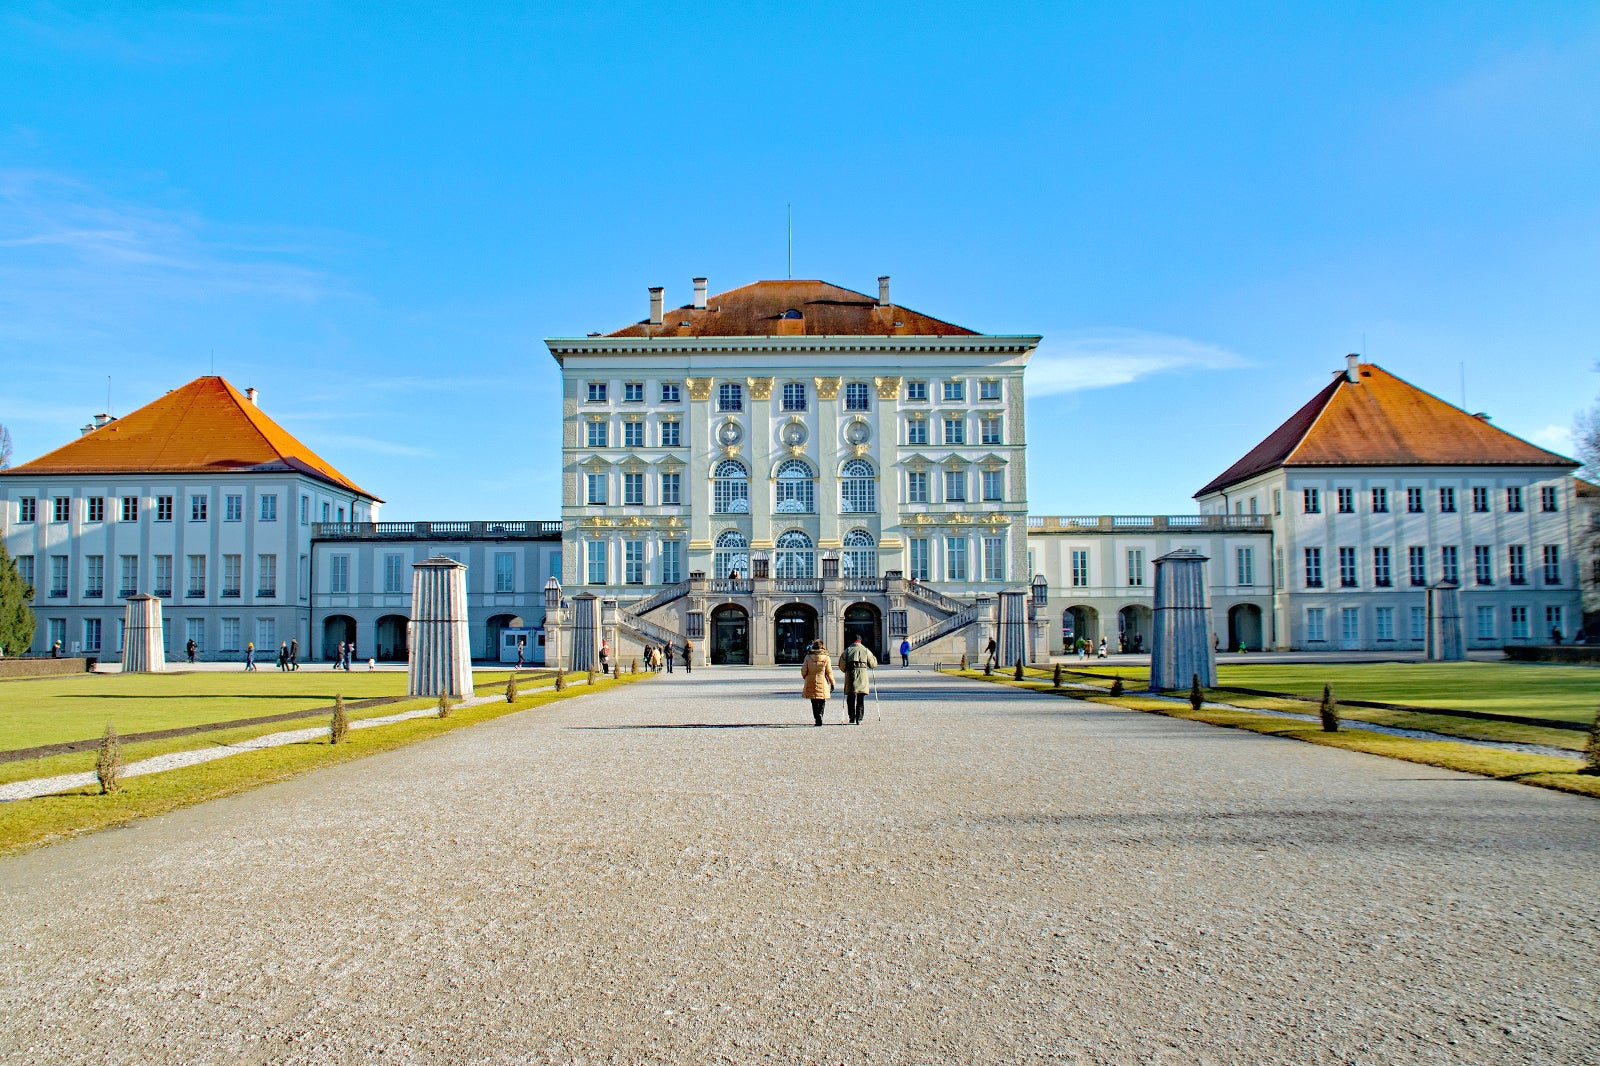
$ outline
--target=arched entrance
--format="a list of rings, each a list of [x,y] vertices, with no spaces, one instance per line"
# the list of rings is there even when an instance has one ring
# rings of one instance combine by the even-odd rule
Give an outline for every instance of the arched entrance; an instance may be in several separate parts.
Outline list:
[[[1256,604],[1237,604],[1228,611],[1228,642],[1226,650],[1237,651],[1242,645],[1246,650],[1258,651],[1263,649],[1263,641],[1262,612]]]
[[[407,637],[409,620],[404,616],[394,615],[380,617],[376,625],[376,658],[381,661],[406,661],[408,657],[408,648]]]
[[[1151,609],[1141,604],[1133,604],[1122,608],[1118,613],[1119,650],[1126,652],[1145,652],[1150,650],[1150,636],[1152,617]]]
[[[486,635],[482,653],[473,657],[497,662],[501,656],[501,638],[503,629],[523,627],[524,623],[520,617],[508,614],[500,614],[488,618],[486,625]]]
[[[711,641],[710,662],[714,665],[749,665],[749,615],[742,607],[730,604],[718,607],[712,612],[710,632]]]
[[[1077,640],[1082,639],[1092,644],[1099,640],[1098,612],[1095,608],[1083,605],[1074,605],[1065,609],[1062,618],[1062,627],[1063,647],[1068,650],[1072,650]]]
[[[789,603],[778,608],[774,616],[774,661],[778,664],[798,665],[804,661],[807,647],[817,637],[817,615],[815,609],[805,604]]]
[[[887,659],[882,643],[881,615],[877,607],[868,603],[855,603],[846,608],[843,614],[843,633],[844,647],[849,647],[858,635],[866,647],[881,660]]]
[[[327,661],[333,661],[337,656],[337,646],[340,642],[353,643],[356,638],[356,621],[349,616],[333,615],[325,618],[322,658]]]

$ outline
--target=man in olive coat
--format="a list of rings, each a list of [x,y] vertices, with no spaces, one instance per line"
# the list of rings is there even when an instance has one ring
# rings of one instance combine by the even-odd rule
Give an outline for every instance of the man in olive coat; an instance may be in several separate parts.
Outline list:
[[[875,656],[863,645],[859,634],[842,654],[839,661],[839,667],[844,676],[844,684],[849,724],[860,724],[864,718],[865,696],[871,691],[871,670],[876,669],[879,664]]]

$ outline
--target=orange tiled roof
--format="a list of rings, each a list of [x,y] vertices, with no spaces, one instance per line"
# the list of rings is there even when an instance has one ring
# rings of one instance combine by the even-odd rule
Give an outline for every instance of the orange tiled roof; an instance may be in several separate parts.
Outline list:
[[[1358,383],[1341,373],[1263,441],[1195,495],[1203,496],[1278,467],[1445,466],[1503,465],[1577,467],[1575,461],[1529,443],[1367,362],[1358,365]]]
[[[377,501],[267,416],[220,376],[205,376],[195,380],[32,461],[7,470],[6,474],[49,474],[225,473],[299,472]]]
[[[606,334],[611,337],[663,337],[820,335],[889,335],[930,336],[977,335],[973,331],[894,304],[880,308],[873,297],[818,280],[757,281],[707,298],[707,308],[697,309],[691,305],[665,310],[662,324],[652,325],[646,320]],[[800,318],[784,317],[791,311],[798,311]]]

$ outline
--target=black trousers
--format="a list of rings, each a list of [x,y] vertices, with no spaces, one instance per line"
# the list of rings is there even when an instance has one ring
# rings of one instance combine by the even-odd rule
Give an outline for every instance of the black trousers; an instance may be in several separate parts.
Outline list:
[[[822,726],[824,714],[827,704],[827,699],[821,699],[813,698],[810,700],[812,707],[816,726]]]
[[[853,723],[864,719],[865,697],[867,693],[852,692],[846,694],[846,701],[849,721]]]

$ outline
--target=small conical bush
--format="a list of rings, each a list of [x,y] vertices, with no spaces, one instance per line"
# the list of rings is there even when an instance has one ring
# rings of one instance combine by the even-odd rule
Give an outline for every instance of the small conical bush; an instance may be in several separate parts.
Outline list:
[[[630,669],[629,671],[630,675],[634,675],[638,674],[638,662],[637,658],[630,660]]]
[[[564,671],[558,667],[555,676],[555,680],[554,687],[555,691],[564,691],[566,684]]]
[[[348,736],[350,725],[348,715],[342,695],[337,693],[330,723],[330,743],[336,745],[343,742]]]
[[[1331,685],[1325,684],[1319,710],[1322,728],[1326,732],[1339,732],[1339,721],[1338,706],[1331,689]]]
[[[447,693],[441,692],[439,697],[438,708],[438,718],[444,719],[449,717],[452,709],[451,701]]]
[[[1580,772],[1591,775],[1600,775],[1600,711],[1597,711],[1594,721],[1589,732],[1585,751],[1586,765]]]
[[[508,679],[506,690],[506,700],[508,704],[515,702],[518,697],[518,689],[516,676],[514,672]]]
[[[969,668],[969,662],[967,657],[964,653],[960,658],[959,669],[966,672]]]
[[[1192,682],[1189,694],[1189,701],[1193,710],[1197,711],[1201,709],[1204,701],[1204,695],[1198,673],[1192,674]]]
[[[1056,663],[1054,667],[1052,683],[1053,687],[1058,689],[1062,687],[1063,680],[1062,667],[1060,663]]]
[[[101,790],[101,794],[111,794],[118,791],[124,766],[120,750],[120,742],[113,724],[108,723],[100,745],[96,766],[96,774]]]
[[[1015,663],[1014,676],[1014,680],[1020,681],[1025,679],[1023,660],[1019,657]]]
[[[1123,695],[1125,690],[1123,681],[1119,675],[1115,676],[1109,691],[1109,694],[1114,697],[1119,697]]]

